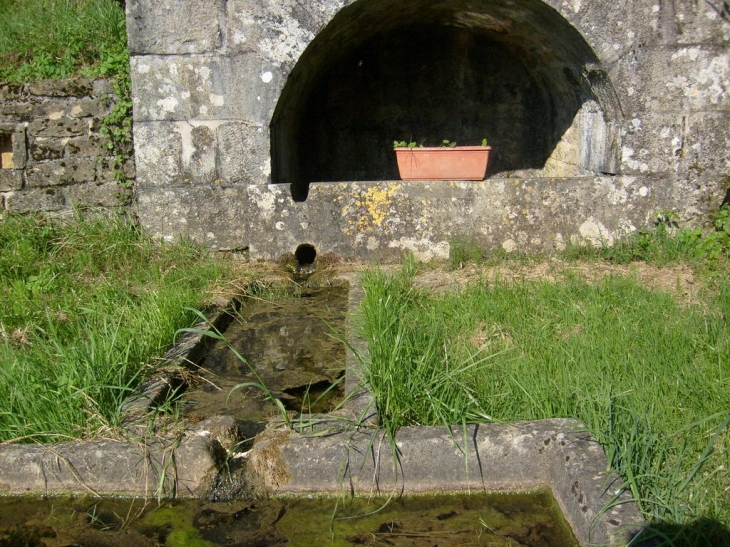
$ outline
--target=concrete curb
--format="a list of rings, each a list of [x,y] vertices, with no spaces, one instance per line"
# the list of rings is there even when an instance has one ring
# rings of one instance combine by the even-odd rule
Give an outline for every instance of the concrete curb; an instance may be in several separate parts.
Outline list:
[[[601,447],[577,420],[553,419],[528,422],[474,425],[465,427],[410,427],[399,430],[395,439],[395,457],[385,433],[379,430],[340,432],[327,437],[313,437],[284,430],[268,430],[260,435],[249,456],[249,481],[262,493],[277,495],[298,495],[316,493],[332,495],[362,495],[436,492],[524,490],[545,487],[550,488],[581,545],[626,545],[644,524],[644,520],[628,493],[614,494],[621,482],[616,474],[607,470],[607,462]]]
[[[144,443],[120,442],[109,440],[82,442],[58,443],[46,445],[7,445],[0,450],[0,467],[3,471],[0,487],[4,494],[25,494],[44,495],[66,493],[74,494],[143,496],[148,497],[191,497],[203,494],[208,486],[207,477],[213,476],[221,463],[224,452],[207,438],[199,436],[188,436],[173,441],[155,440]]]

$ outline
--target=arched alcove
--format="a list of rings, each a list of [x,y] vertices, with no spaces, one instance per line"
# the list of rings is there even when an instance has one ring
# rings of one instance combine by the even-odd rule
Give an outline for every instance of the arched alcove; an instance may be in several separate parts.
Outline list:
[[[557,11],[539,0],[451,0],[447,2],[383,0],[357,1],[341,10],[305,50],[290,75],[278,101],[271,123],[272,183],[290,183],[294,200],[305,200],[310,181],[397,180],[392,141],[412,139],[434,145],[445,139],[473,145],[486,137],[494,147],[489,174],[495,176],[541,170],[570,128],[574,128],[571,146],[577,148],[574,172],[552,173],[567,175],[615,172],[619,107],[610,83],[587,42]]]

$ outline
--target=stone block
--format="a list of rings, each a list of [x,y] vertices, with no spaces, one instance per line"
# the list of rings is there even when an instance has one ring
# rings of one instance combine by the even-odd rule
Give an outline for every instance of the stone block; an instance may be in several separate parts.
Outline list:
[[[93,88],[93,97],[103,97],[115,94],[114,93],[114,88],[112,80],[107,78],[102,78],[94,80],[92,88]]]
[[[137,193],[137,204],[140,221],[150,235],[168,241],[174,241],[180,238],[189,238],[193,241],[214,249],[223,248],[233,248],[247,244],[247,225],[246,194],[245,187],[226,187],[214,184],[205,186],[193,186],[170,188],[139,187]]]
[[[27,84],[27,89],[29,93],[36,96],[49,97],[77,97],[92,96],[94,92],[94,80],[89,78],[69,78],[71,79],[53,80],[41,80]]]
[[[11,140],[14,164],[16,169],[23,169],[26,165],[28,155],[26,141],[26,128],[22,125],[17,125],[11,136]]]
[[[136,166],[134,156],[125,161],[123,167],[122,165],[122,170],[124,174],[127,179],[136,179]]]
[[[730,24],[728,24],[728,11],[727,4],[723,7],[712,1],[702,2],[674,2],[677,31],[677,42],[685,44],[710,43],[730,43]]]
[[[67,117],[67,105],[65,100],[56,100],[58,101],[53,101],[38,103],[33,105],[33,110],[32,115],[34,119],[46,118],[49,120],[57,120],[61,118]]]
[[[271,61],[284,65],[295,63],[304,50],[319,32],[347,2],[340,0],[317,0],[305,3],[289,0],[284,1],[270,0],[228,0],[227,5],[228,23],[226,27],[227,33],[227,43],[232,52],[260,52]]]
[[[668,173],[678,173],[684,152],[685,140],[685,116],[678,113],[645,112],[624,121],[622,132],[621,172],[625,174]]]
[[[33,115],[33,106],[27,103],[22,103],[0,102],[0,123],[5,122],[12,123],[25,122],[31,120]]]
[[[205,0],[139,0],[129,3],[127,10],[127,28],[130,53],[161,54],[178,54],[205,53],[219,48],[221,44],[221,34],[220,23],[222,12],[222,2]]]
[[[163,186],[179,185],[185,183],[182,174],[182,137],[176,123],[167,122],[145,123],[138,122],[134,126],[135,160],[137,172],[137,181],[140,187]]]
[[[66,197],[66,203],[80,208],[115,207],[127,203],[131,195],[131,190],[123,187],[114,182],[102,184],[80,184],[69,186],[64,189]]]
[[[88,124],[82,119],[61,117],[57,119],[37,119],[30,123],[28,127],[28,135],[32,137],[57,137],[61,138],[65,137],[80,136],[84,134],[88,131]]]
[[[37,187],[58,186],[96,181],[96,159],[89,159],[67,158],[32,165],[27,167],[26,172],[26,181],[29,187]]]
[[[116,158],[109,156],[97,158],[97,163],[98,165],[96,183],[99,184],[106,182],[116,181],[117,177]]]
[[[268,127],[242,123],[224,123],[218,129],[218,165],[219,177],[223,183],[236,183],[243,182],[249,184],[266,184],[270,182],[271,168],[270,151],[270,137]]]
[[[44,211],[50,212],[60,210],[65,207],[65,199],[62,191],[57,188],[32,188],[21,191],[9,193],[5,198],[5,209],[10,212],[21,213]]]
[[[0,192],[2,192],[21,189],[23,184],[22,171],[18,169],[0,169]]]
[[[730,178],[727,171],[697,170],[691,166],[686,176],[677,178],[672,187],[673,202],[681,204],[681,208],[677,209],[681,222],[691,226],[701,226],[707,222],[709,213],[718,209],[728,197],[730,190]]]
[[[216,56],[185,57],[181,56],[149,56],[133,57],[131,61],[132,82],[134,102],[134,121],[186,120],[191,119],[225,119],[226,110],[223,71],[220,58]]]
[[[5,472],[0,481],[0,492],[19,494],[77,493],[84,495],[89,493],[142,496],[176,496],[187,497],[204,495],[222,459],[222,448],[208,438],[200,436],[188,436],[179,441],[154,440],[147,443],[119,442],[110,440],[57,443],[49,447],[32,445],[8,445],[0,449],[0,466]]]
[[[8,83],[0,84],[0,102],[14,101],[22,98],[24,94],[24,84]]]
[[[730,174],[730,112],[708,112],[694,114],[689,117],[688,126],[687,145],[685,151],[686,158],[685,160],[689,170],[701,173],[707,170]]]
[[[588,2],[569,0],[545,0],[560,13],[584,36],[599,59],[609,65],[621,58],[634,49],[657,43],[660,38],[658,31],[662,14],[660,5],[652,0],[617,0],[613,2]]]
[[[181,134],[183,151],[182,155],[183,171],[183,177],[197,184],[208,184],[220,181],[217,174],[216,165],[216,131],[217,123],[211,123],[209,127],[204,121],[191,124],[180,122],[177,127]]]
[[[97,156],[103,156],[108,155],[109,151],[106,145],[106,139],[100,135],[96,134],[91,134],[93,135],[66,139],[66,148],[70,156],[78,157]]]
[[[730,110],[730,95],[726,83],[730,78],[730,47],[694,45],[690,46],[666,46],[644,49],[622,59],[611,69],[611,76],[626,116],[634,116],[646,111],[664,112],[668,110],[680,111],[719,110]]]
[[[268,125],[285,80],[280,68],[254,54],[242,54],[232,57],[208,56],[183,57],[179,56],[148,56],[132,58],[133,90],[135,101],[134,115],[136,121],[188,120],[244,120]]]
[[[228,83],[228,87],[233,92],[226,99],[231,106],[231,111],[234,119],[244,120],[268,126],[271,121],[273,113],[282,91],[287,75],[281,66],[268,60],[260,58],[257,54],[243,54],[229,58],[226,75]]]
[[[64,154],[64,143],[65,139],[40,137],[31,140],[29,144],[29,149],[30,159],[37,162],[51,160],[61,159]]]
[[[94,117],[104,117],[109,113],[110,108],[106,101],[99,98],[88,98],[73,102],[68,109],[68,115],[75,118]]]

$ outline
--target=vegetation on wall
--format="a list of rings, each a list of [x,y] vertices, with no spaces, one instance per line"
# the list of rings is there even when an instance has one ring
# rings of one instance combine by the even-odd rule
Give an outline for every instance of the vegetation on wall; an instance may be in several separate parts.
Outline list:
[[[131,84],[128,72],[117,75],[113,81],[115,101],[111,106],[111,111],[104,119],[100,131],[106,139],[106,146],[109,154],[113,159],[113,168],[115,175],[115,179],[123,188],[130,188],[133,183],[129,176],[127,167],[133,156],[132,123],[132,107]],[[124,201],[129,199],[129,194],[123,194]]]

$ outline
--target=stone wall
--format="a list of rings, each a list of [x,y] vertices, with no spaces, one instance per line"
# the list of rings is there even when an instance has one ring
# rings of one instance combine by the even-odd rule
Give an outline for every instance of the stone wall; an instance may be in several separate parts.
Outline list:
[[[248,247],[255,258],[293,251],[298,240],[318,240],[318,251],[332,250],[366,259],[382,259],[408,250],[425,255],[446,248],[453,235],[470,236],[487,247],[549,251],[574,238],[606,241],[651,225],[657,210],[672,209],[685,221],[699,223],[726,198],[730,167],[730,15],[723,3],[712,0],[621,0],[614,2],[571,0],[411,0],[127,0],[127,18],[132,65],[139,216],[144,226],[159,238],[187,237],[213,247]],[[529,188],[524,192],[474,191],[474,204],[459,211],[441,204],[461,202],[461,185],[441,186],[431,198],[419,183],[401,183],[377,212],[378,223],[351,223],[350,214],[372,216],[371,199],[394,178],[388,144],[410,136],[435,140],[489,137],[495,159],[488,179],[500,187]],[[434,63],[442,69],[432,77],[420,72]],[[404,82],[404,74],[420,76],[415,85]],[[426,104],[422,114],[409,110],[414,103]],[[489,67],[504,71],[496,77],[487,73]],[[489,225],[478,214],[489,209]],[[414,202],[425,214],[414,217]]]
[[[114,159],[100,131],[104,117],[110,112],[115,100],[111,82],[106,80],[72,79],[53,81],[42,81],[26,84],[0,84],[0,148],[2,152],[0,167],[0,211],[23,213],[41,211],[59,215],[73,214],[74,210],[100,212],[122,211],[129,207],[131,195],[129,184],[121,185],[115,176]],[[134,177],[133,162],[128,162],[124,172],[130,179]]]

